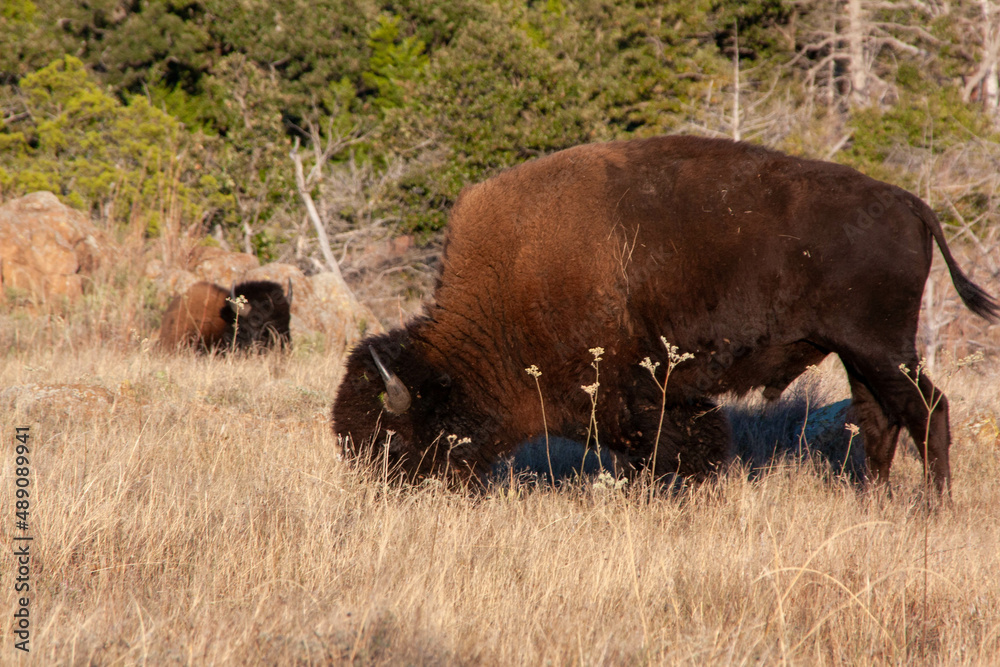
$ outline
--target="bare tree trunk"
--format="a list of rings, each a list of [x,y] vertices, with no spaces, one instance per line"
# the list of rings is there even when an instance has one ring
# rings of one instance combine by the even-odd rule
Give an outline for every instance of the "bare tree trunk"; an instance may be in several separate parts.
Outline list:
[[[831,58],[828,64],[828,77],[827,100],[828,108],[832,113],[836,100],[836,61]]]
[[[1000,124],[1000,3],[993,0],[980,0],[980,22],[982,33],[982,52],[976,72],[966,80],[962,93],[964,101],[968,102],[977,88],[980,90],[980,98],[986,111],[996,122]]]
[[[320,246],[321,251],[327,264],[327,269],[336,275],[339,282],[343,282],[342,273],[332,251],[327,233],[311,195],[305,176],[301,157],[298,150],[299,146],[298,138],[296,137],[294,146],[290,155],[294,165],[296,184],[299,195],[306,207],[308,215],[314,227]]]
[[[736,21],[734,28],[734,79],[735,83],[733,107],[733,117],[732,122],[733,138],[736,142],[741,140],[740,121],[740,69],[739,52],[738,29],[738,21]]]
[[[1000,121],[1000,81],[998,81],[998,62],[995,60],[987,69],[985,78],[983,82],[983,102],[987,113],[993,117],[994,121]]]
[[[925,333],[925,343],[924,358],[927,371],[933,376],[936,368],[940,323],[938,315],[939,305],[935,297],[936,277],[932,275],[926,282],[923,298],[923,321]]]
[[[308,180],[305,176],[301,157],[298,150],[299,142],[297,137],[293,148],[290,154],[294,167],[297,190],[306,207],[308,216],[314,227],[326,263],[326,267],[341,291],[352,304],[352,310],[361,305],[344,279],[338,263],[333,254],[326,229],[310,193],[310,186],[313,181],[320,176],[323,164],[335,150],[336,142],[332,142],[323,153],[316,149],[316,164],[310,172]],[[314,133],[314,142],[318,142],[318,133]]]
[[[324,221],[311,194],[312,187],[324,178],[323,169],[329,159],[342,149],[358,140],[354,133],[347,135],[336,135],[331,128],[325,146],[321,145],[321,133],[314,125],[309,124],[313,154],[315,161],[307,175],[304,169],[302,156],[299,151],[299,139],[295,139],[290,155],[293,165],[297,191],[306,209],[308,222],[304,221],[302,225],[303,236],[310,221],[313,225],[325,263],[320,262],[313,256],[308,257],[324,275],[330,277],[334,285],[337,312],[345,316],[344,333],[346,343],[350,345],[367,332],[377,332],[382,330],[381,325],[369,308],[361,303],[344,279],[340,266],[333,253]]]
[[[244,221],[243,223],[244,241],[244,252],[247,254],[256,254],[253,252],[252,239],[252,232],[251,228],[248,223]]]
[[[867,72],[864,49],[867,31],[865,23],[862,0],[847,0],[848,20],[847,40],[848,44],[848,68],[851,86],[850,98],[852,105],[862,105],[867,102]]]

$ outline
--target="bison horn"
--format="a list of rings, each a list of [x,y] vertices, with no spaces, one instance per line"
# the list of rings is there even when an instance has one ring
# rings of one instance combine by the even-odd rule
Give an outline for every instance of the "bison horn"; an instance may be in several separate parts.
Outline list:
[[[369,351],[384,382],[386,387],[385,406],[390,413],[397,414],[403,414],[410,407],[411,401],[410,393],[401,380],[385,366],[373,347],[369,345]]]
[[[291,278],[289,276],[288,281],[288,287],[286,300],[289,307],[290,308],[292,304],[293,292],[293,286]]]

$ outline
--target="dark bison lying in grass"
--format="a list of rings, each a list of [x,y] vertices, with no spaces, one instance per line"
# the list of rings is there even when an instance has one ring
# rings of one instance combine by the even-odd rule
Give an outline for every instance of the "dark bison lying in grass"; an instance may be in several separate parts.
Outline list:
[[[233,349],[251,351],[277,346],[283,349],[290,347],[290,310],[292,299],[292,286],[289,280],[287,295],[277,283],[270,281],[251,281],[236,284],[229,290],[208,282],[197,282],[183,295],[174,298],[165,312],[160,332],[160,343],[166,350],[181,347],[193,347],[202,352],[214,351],[227,352]]]
[[[926,468],[940,491],[950,482],[948,404],[918,367],[915,339],[921,298],[936,242],[964,304],[984,318],[996,319],[999,305],[964,275],[952,257],[935,214],[917,196],[838,164],[796,158],[749,144],[721,140],[676,136],[581,146],[523,164],[462,192],[452,211],[434,304],[406,327],[366,339],[351,353],[333,408],[334,429],[350,458],[383,461],[411,476],[457,470],[477,476],[519,444],[544,432],[581,441],[591,424],[591,397],[580,388],[599,380],[595,410],[596,436],[626,465],[699,477],[717,468],[731,452],[729,428],[711,396],[760,388],[773,399],[809,366],[835,352],[847,371],[872,475],[886,483],[901,425],[926,447]],[[665,390],[665,418],[660,429],[661,388],[667,361],[661,337],[694,357],[677,365]],[[640,361],[647,357],[661,362],[654,380]],[[527,368],[537,364],[542,402]],[[597,369],[590,348],[605,348]],[[939,401],[928,421],[927,401]]]

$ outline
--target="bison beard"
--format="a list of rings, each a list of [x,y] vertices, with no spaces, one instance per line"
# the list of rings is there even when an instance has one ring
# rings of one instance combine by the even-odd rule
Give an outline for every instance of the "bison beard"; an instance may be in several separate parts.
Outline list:
[[[160,346],[172,350],[182,347],[192,347],[202,352],[217,350],[224,353],[232,349],[246,350],[259,350],[275,346],[285,349],[291,345],[289,326],[292,286],[289,280],[287,296],[279,284],[270,281],[250,281],[234,285],[230,291],[208,282],[195,283],[185,295],[174,298],[165,312],[160,332]]]
[[[655,471],[702,478],[727,461],[732,453],[730,430],[710,397],[760,388],[772,399],[808,367],[835,352],[847,371],[872,476],[886,484],[900,426],[926,447],[925,467],[940,492],[950,481],[948,405],[924,374],[906,376],[899,366],[918,367],[915,339],[921,298],[936,241],[965,305],[984,318],[997,319],[998,303],[964,276],[950,253],[936,216],[918,197],[840,165],[800,159],[744,143],[691,137],[661,137],[576,147],[516,167],[462,192],[452,211],[438,284],[428,312],[401,329],[366,339],[350,354],[333,409],[334,429],[350,458],[387,463],[408,476],[456,472],[478,477],[519,444],[543,433],[542,405],[527,367],[537,364],[549,434],[580,439],[590,421],[591,403],[580,387],[595,380],[591,347],[603,346],[596,416],[599,439],[627,469],[652,465]],[[655,461],[651,461],[662,397],[640,361],[645,357],[666,362],[660,336],[695,356],[674,369],[667,387],[667,409]],[[924,399],[941,398],[929,418]]]

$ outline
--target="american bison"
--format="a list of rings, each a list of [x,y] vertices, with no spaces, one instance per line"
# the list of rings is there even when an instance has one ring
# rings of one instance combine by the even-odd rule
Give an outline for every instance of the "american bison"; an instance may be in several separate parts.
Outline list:
[[[292,300],[292,285],[289,279],[287,295],[277,283],[270,281],[250,281],[236,284],[229,290],[208,282],[197,282],[182,296],[175,297],[165,312],[160,332],[160,345],[167,349],[182,347],[193,347],[200,351],[257,350],[274,346],[284,349],[290,347],[290,311]]]
[[[936,242],[960,297],[973,312],[992,321],[1000,312],[997,302],[965,276],[950,253],[936,215],[916,196],[841,165],[797,158],[750,144],[682,135],[577,146],[521,165],[464,190],[453,207],[433,304],[404,328],[364,339],[351,353],[333,407],[333,426],[349,458],[384,460],[410,476],[455,470],[479,476],[500,456],[543,432],[578,440],[591,423],[591,397],[580,388],[599,380],[595,413],[598,440],[629,466],[652,466],[656,474],[705,475],[727,459],[731,450],[729,427],[711,396],[760,388],[773,399],[809,366],[836,352],[847,371],[872,476],[887,483],[900,425],[926,447],[925,467],[940,492],[950,483],[948,404],[924,372],[918,374],[915,341],[921,298]],[[657,442],[662,394],[641,359],[659,360],[656,379],[662,384],[667,359],[660,337],[695,357],[676,366],[666,388],[666,416]],[[525,368],[537,364],[543,402]],[[598,363],[589,349],[605,348]],[[938,401],[929,418],[925,400]]]

